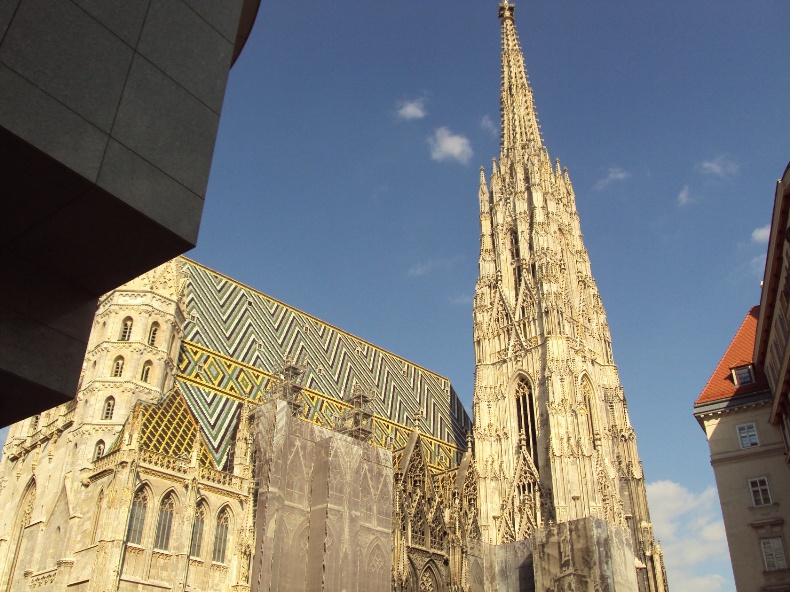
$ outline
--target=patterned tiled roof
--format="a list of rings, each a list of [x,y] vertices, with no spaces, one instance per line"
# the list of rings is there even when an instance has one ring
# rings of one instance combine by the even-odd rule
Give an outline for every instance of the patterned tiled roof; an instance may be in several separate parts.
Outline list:
[[[741,386],[736,386],[732,376],[732,369],[741,366],[752,364],[754,347],[759,313],[759,306],[755,306],[749,312],[699,397],[695,402],[695,406],[758,392],[769,388],[766,378],[761,368],[755,366],[753,369],[755,381]]]

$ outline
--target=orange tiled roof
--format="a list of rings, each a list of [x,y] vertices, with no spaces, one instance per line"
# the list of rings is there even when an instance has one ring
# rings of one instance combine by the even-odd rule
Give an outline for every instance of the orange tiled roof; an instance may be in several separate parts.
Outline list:
[[[762,369],[757,367],[752,368],[756,382],[737,387],[733,381],[731,369],[735,367],[751,364],[752,360],[759,314],[759,306],[753,306],[749,312],[699,397],[694,404],[698,405],[765,390],[769,388],[768,384]]]

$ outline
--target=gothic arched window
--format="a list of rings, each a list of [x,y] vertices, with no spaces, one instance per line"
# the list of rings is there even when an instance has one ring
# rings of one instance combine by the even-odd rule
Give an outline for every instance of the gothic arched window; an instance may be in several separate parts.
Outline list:
[[[141,373],[140,380],[147,383],[149,382],[150,374],[151,374],[152,364],[149,360],[143,366]]]
[[[426,519],[422,504],[418,503],[418,506],[415,510],[411,522],[411,544],[415,546],[426,547]]]
[[[202,542],[207,512],[205,504],[201,502],[198,505],[196,511],[192,530],[190,548],[190,557],[200,558],[202,553]]]
[[[160,505],[154,544],[154,549],[168,551],[172,525],[175,508],[175,497],[173,493],[168,493],[163,499]]]
[[[517,233],[515,229],[510,229],[508,233],[509,251],[514,271],[515,285],[517,293],[520,287],[522,276],[522,264],[520,250]]]
[[[105,444],[103,440],[99,440],[96,444],[94,449],[93,460],[94,462],[99,459],[104,455],[105,448]]]
[[[593,388],[588,378],[584,377],[582,384],[582,392],[587,413],[587,427],[589,435],[593,448],[597,448],[598,443],[597,432],[597,417],[594,413],[595,397]]]
[[[145,489],[141,488],[136,493],[133,500],[130,515],[128,529],[126,538],[128,543],[140,545],[142,541],[143,529],[144,527],[148,501],[148,495]]]
[[[113,418],[115,401],[114,397],[110,396],[105,399],[104,405],[102,411],[101,420],[110,420]]]
[[[438,589],[435,576],[430,568],[426,567],[421,576],[419,586],[419,592],[438,592]]]
[[[230,511],[226,506],[218,515],[216,524],[212,557],[212,562],[225,564],[228,539],[228,535],[230,522]]]
[[[515,389],[517,413],[518,431],[525,435],[526,444],[536,468],[539,468],[537,442],[537,426],[536,407],[532,391],[527,382],[523,379],[519,379]]]
[[[156,346],[157,335],[160,327],[158,322],[153,322],[150,328],[147,342],[149,346]]]
[[[133,323],[132,317],[127,317],[122,324],[121,331],[119,337],[119,341],[128,341],[130,340]]]
[[[124,365],[124,358],[120,356],[115,359],[113,366],[112,377],[122,377]]]

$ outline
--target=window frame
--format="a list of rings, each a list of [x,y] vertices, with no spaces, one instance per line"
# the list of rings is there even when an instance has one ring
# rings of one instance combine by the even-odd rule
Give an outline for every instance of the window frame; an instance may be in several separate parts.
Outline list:
[[[753,507],[761,507],[771,505],[773,501],[767,477],[758,477],[749,479],[749,486]]]
[[[212,562],[215,563],[225,565],[227,558],[228,541],[231,528],[231,523],[232,519],[230,509],[225,505],[218,513],[215,523],[214,542],[212,550]]]
[[[748,384],[754,384],[755,380],[754,372],[752,364],[733,367],[731,370],[733,381],[737,388]]]
[[[176,513],[176,502],[174,493],[170,490],[162,499],[159,506],[159,510],[153,548],[158,551],[170,552],[170,544],[172,532],[173,520]]]
[[[738,436],[740,447],[742,449],[746,449],[760,446],[759,437],[756,428],[756,424],[753,422],[736,425],[736,432]]]
[[[131,340],[131,334],[134,323],[132,317],[127,317],[122,321],[121,330],[119,336],[118,341],[122,341],[127,342]]]
[[[786,556],[784,550],[784,544],[781,536],[775,536],[760,538],[760,547],[764,568],[766,572],[780,571],[788,569]]]
[[[105,400],[102,410],[101,420],[106,421],[112,420],[114,414],[115,400],[113,396],[108,396]]]
[[[126,543],[135,545],[142,546],[149,494],[143,486],[135,494],[132,502],[126,536]]]

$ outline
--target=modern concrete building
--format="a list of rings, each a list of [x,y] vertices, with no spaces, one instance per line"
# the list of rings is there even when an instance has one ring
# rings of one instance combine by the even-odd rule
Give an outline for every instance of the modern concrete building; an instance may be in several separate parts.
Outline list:
[[[785,449],[780,428],[771,423],[772,394],[761,365],[752,362],[760,308],[753,306],[695,404],[694,415],[706,433],[719,495],[736,586],[739,592],[757,592],[763,590],[790,590],[790,573],[787,568],[787,536],[785,521],[790,518],[790,474],[785,465]]]
[[[0,275],[3,279],[0,304],[0,427],[74,397],[98,296],[195,246],[228,72],[248,37],[261,0],[112,0],[6,0],[0,6]]]

